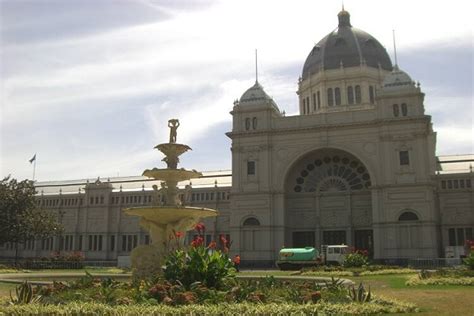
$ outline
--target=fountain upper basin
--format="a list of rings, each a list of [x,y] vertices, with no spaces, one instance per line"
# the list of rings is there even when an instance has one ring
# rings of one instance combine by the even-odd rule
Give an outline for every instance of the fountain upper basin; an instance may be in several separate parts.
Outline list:
[[[145,176],[156,179],[163,180],[167,180],[174,181],[178,182],[201,177],[202,173],[196,171],[181,169],[163,169],[153,168],[152,170],[148,169],[143,172],[143,176]]]
[[[128,208],[124,209],[125,213],[129,215],[136,215],[144,218],[151,221],[161,224],[168,224],[177,222],[187,217],[198,218],[214,217],[217,216],[217,211],[212,209],[205,208],[189,207],[158,206],[149,206],[147,207],[138,207]]]

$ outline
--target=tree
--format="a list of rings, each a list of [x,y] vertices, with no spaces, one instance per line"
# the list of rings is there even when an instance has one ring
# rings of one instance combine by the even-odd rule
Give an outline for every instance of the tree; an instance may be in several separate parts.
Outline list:
[[[62,232],[63,228],[61,224],[57,222],[57,220],[53,213],[38,207],[35,196],[36,192],[33,181],[25,180],[19,182],[15,179],[11,179],[7,177],[0,182],[0,244],[9,242],[15,244],[15,261],[16,263],[18,252],[18,245],[27,241],[32,240],[50,237]]]

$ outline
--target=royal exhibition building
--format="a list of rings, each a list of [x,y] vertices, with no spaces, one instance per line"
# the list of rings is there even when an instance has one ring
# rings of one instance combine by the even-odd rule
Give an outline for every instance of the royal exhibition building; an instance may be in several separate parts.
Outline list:
[[[420,86],[390,58],[384,46],[368,33],[352,26],[349,13],[343,9],[338,15],[338,27],[313,46],[303,65],[298,83],[299,114],[286,116],[257,80],[232,106],[232,130],[226,134],[231,140],[232,170],[203,173],[202,177],[178,183],[179,196],[185,205],[217,209],[219,216],[205,219],[207,243],[224,233],[232,240],[231,255],[240,254],[243,264],[258,266],[273,266],[281,248],[345,244],[368,250],[373,259],[433,258],[456,257],[467,239],[473,239],[474,223],[474,155],[436,156],[436,128],[424,107],[424,94]],[[116,262],[129,256],[133,247],[150,243],[150,235],[140,227],[138,217],[125,214],[123,208],[152,204],[156,199],[153,186],[160,186],[160,181],[141,176],[69,181],[36,182],[39,206],[56,212],[65,230],[61,236],[28,242],[20,248],[19,255],[24,258],[48,256],[52,251],[82,251],[88,260]],[[11,245],[5,244],[0,252],[3,258],[12,258],[15,251]]]

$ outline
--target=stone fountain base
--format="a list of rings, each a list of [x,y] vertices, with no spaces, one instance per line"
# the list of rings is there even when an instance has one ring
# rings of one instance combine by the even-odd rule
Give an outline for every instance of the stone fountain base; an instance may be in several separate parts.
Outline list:
[[[149,207],[136,207],[125,209],[125,213],[129,215],[135,215],[140,217],[140,225],[150,233],[150,237],[152,241],[152,245],[141,245],[135,248],[131,253],[131,262],[133,277],[134,280],[139,279],[148,279],[153,277],[162,273],[162,267],[164,263],[164,258],[168,251],[167,247],[174,238],[175,231],[185,233],[193,229],[195,225],[203,218],[217,216],[217,211],[212,209],[191,207],[151,206]]]

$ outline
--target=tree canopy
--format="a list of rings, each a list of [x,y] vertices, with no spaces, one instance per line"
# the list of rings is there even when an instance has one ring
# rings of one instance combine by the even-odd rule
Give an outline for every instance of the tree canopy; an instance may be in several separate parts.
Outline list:
[[[0,244],[8,242],[18,244],[34,239],[46,238],[60,233],[63,229],[61,224],[57,220],[56,216],[51,211],[42,209],[38,206],[35,196],[36,192],[33,181],[27,180],[19,181],[5,177],[0,184]]]

